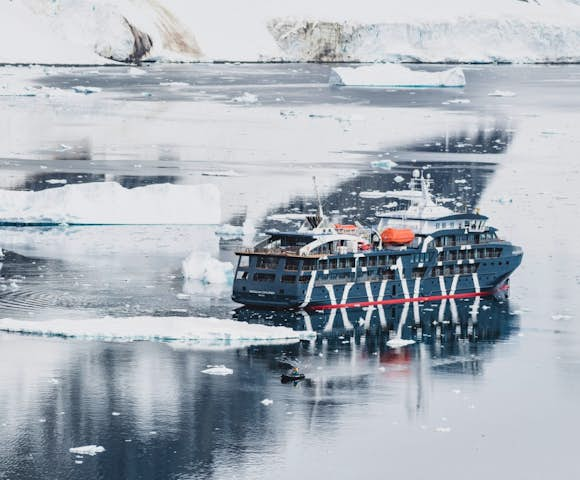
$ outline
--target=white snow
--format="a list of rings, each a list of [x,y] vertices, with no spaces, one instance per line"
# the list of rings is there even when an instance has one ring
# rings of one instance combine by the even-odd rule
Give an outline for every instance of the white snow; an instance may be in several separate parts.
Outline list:
[[[105,451],[105,448],[101,446],[93,445],[86,445],[88,446],[84,446],[69,448],[69,452],[72,453],[80,455],[88,455],[93,456],[97,454],[97,453],[101,453]]]
[[[221,238],[230,239],[239,239],[243,238],[244,234],[244,226],[234,226],[230,224],[225,224],[218,227],[215,233]]]
[[[260,402],[260,403],[265,406],[269,406],[273,404],[274,402],[273,400],[266,398]]]
[[[510,91],[499,90],[495,90],[489,93],[488,92],[488,96],[497,97],[514,97],[516,94],[514,92]]]
[[[392,88],[401,87],[405,88],[412,87],[465,87],[465,77],[461,68],[457,67],[442,71],[434,72],[415,70],[399,64],[387,63],[355,67],[336,67],[332,69],[329,79],[329,85],[349,86],[388,87]]]
[[[183,185],[159,184],[127,189],[114,182],[97,182],[71,185],[34,192],[30,191],[20,191],[0,190],[0,222],[23,223],[65,224],[218,224],[221,217],[219,190],[213,185]]]
[[[34,334],[48,336],[72,337],[89,340],[135,341],[137,340],[193,342],[216,342],[245,341],[253,343],[266,343],[270,341],[289,340],[297,341],[307,334],[284,327],[269,326],[208,317],[157,317],[143,316],[141,317],[115,317],[51,319],[42,321],[34,320],[21,320],[6,318],[0,319],[0,331]]]
[[[233,374],[233,370],[224,366],[225,365],[217,365],[213,366],[208,364],[208,368],[204,370],[202,370],[202,373],[211,375],[222,376],[231,375]]]
[[[230,283],[233,279],[233,265],[229,262],[224,262],[212,257],[208,252],[200,252],[194,251],[182,262],[182,269],[184,277],[189,280],[198,280],[207,284],[221,284]]]

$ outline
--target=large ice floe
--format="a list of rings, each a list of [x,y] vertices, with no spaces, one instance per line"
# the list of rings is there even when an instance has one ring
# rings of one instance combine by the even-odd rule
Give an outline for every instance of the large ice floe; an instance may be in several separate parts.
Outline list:
[[[88,340],[129,341],[146,340],[185,343],[197,342],[208,344],[235,342],[236,344],[279,343],[283,341],[291,342],[300,340],[306,334],[286,327],[252,324],[231,320],[206,317],[159,317],[143,316],[141,317],[112,317],[68,319],[54,319],[42,321],[21,320],[8,318],[0,319],[0,331],[47,336],[69,337]]]
[[[187,0],[21,0],[0,2],[0,44],[11,48],[0,48],[0,63],[90,64],[150,60],[176,61],[223,60],[258,61],[280,60],[291,61],[329,61],[510,62],[576,62],[580,60],[580,7],[577,0],[546,0],[536,1],[506,0],[439,0],[436,4],[431,0],[362,0],[351,2],[296,0],[291,2],[215,0],[201,4]]]
[[[115,182],[97,182],[71,185],[39,191],[22,191],[0,190],[0,224],[12,224],[57,225],[62,224],[79,225],[164,224],[219,224],[221,215],[219,190],[212,184],[190,185],[157,184],[128,189]]]
[[[433,87],[465,87],[465,77],[461,68],[457,67],[442,71],[430,72],[412,69],[402,65],[390,63],[353,67],[333,67],[328,81],[331,86],[383,87],[398,88]]]

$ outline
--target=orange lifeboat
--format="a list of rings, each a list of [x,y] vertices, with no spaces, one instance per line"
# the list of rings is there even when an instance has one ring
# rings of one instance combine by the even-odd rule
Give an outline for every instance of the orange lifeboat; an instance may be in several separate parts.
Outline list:
[[[412,230],[408,229],[403,229],[387,228],[381,232],[381,239],[383,243],[387,244],[403,245],[408,244],[412,242],[415,236]]]

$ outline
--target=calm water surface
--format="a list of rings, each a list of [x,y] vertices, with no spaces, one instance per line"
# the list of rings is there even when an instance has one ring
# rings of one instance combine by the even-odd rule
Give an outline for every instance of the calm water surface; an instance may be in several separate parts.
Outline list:
[[[318,331],[317,339],[284,345],[250,346],[101,341],[0,334],[0,479],[171,479],[290,478],[351,478],[362,475],[401,476],[408,479],[509,477],[514,479],[577,478],[580,472],[575,456],[580,420],[577,409],[580,392],[580,256],[578,252],[580,67],[468,67],[466,89],[416,90],[328,89],[328,65],[154,65],[135,76],[123,68],[35,68],[16,71],[51,93],[34,97],[1,97],[0,187],[13,190],[39,190],[61,186],[52,182],[116,181],[129,188],[156,183],[215,183],[222,193],[222,222],[247,227],[244,238],[221,236],[214,226],[1,228],[0,318],[45,319],[114,316],[211,316]],[[458,301],[456,316],[449,305],[425,304],[404,318],[401,307],[387,308],[382,326],[378,310],[351,310],[334,315],[269,312],[240,308],[229,299],[230,287],[183,280],[180,264],[191,251],[210,251],[224,261],[235,261],[234,251],[269,228],[287,229],[299,225],[281,214],[314,210],[311,176],[319,177],[325,211],[341,220],[373,222],[387,201],[360,197],[360,192],[401,188],[395,177],[408,178],[415,167],[427,169],[435,180],[435,194],[457,211],[478,206],[505,238],[525,248],[524,262],[512,278],[509,300]],[[295,385],[279,382],[287,358],[299,364],[308,379]],[[417,342],[399,350],[386,346],[403,317],[403,336]],[[69,454],[71,446],[101,444],[106,450],[94,456]],[[210,364],[233,368],[233,375],[213,376],[200,373]],[[84,96],[69,94],[73,85],[99,86],[103,92]],[[488,97],[496,89],[514,91],[514,97]],[[254,104],[237,101],[245,91],[258,97]],[[237,176],[217,177],[203,174],[232,169]],[[14,78],[14,69],[0,70],[3,82]],[[388,158],[397,164],[389,169],[374,163]]]

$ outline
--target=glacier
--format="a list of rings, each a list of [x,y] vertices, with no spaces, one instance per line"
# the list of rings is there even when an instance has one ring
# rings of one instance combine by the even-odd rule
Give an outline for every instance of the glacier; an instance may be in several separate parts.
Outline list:
[[[435,5],[427,0],[394,1],[362,0],[352,5],[321,0],[315,3],[304,0],[282,3],[260,0],[242,4],[229,0],[218,0],[202,6],[185,0],[23,0],[19,2],[3,2],[0,7],[0,63],[95,64],[149,61],[236,61],[427,62],[580,62],[580,6],[576,0],[542,0],[534,3],[517,0],[489,0],[484,3],[473,0],[441,0]]]
[[[0,224],[9,225],[57,225],[61,224],[74,225],[162,225],[207,225],[221,223],[220,192],[214,184],[188,185],[156,184],[128,189],[115,182],[93,182],[95,183],[71,184],[39,191],[24,191],[0,190]]]

